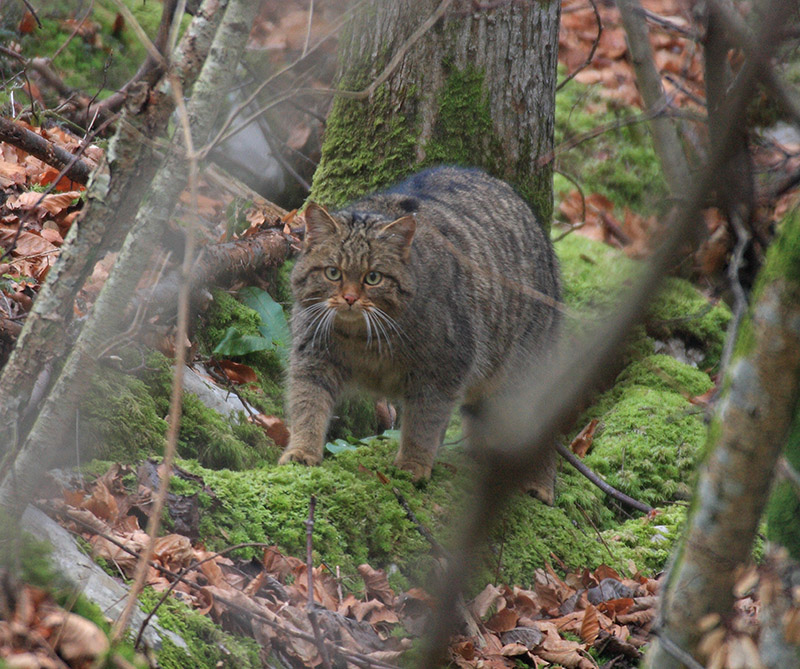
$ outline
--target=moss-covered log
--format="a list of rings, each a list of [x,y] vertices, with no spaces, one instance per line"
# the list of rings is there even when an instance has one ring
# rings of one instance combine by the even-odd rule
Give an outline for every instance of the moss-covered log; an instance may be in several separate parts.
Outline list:
[[[475,10],[474,3],[458,0],[451,3],[443,17],[417,40],[409,39],[442,4],[439,0],[400,1],[368,0],[340,42],[339,90],[361,91],[377,80],[396,55],[407,48],[397,67],[366,99],[341,96],[336,98],[327,121],[321,160],[314,178],[312,197],[324,204],[336,206],[397,181],[422,166],[444,163],[481,167],[513,184],[546,223],[552,215],[552,166],[539,166],[537,159],[551,150],[553,145],[559,2],[501,3],[496,8]]]

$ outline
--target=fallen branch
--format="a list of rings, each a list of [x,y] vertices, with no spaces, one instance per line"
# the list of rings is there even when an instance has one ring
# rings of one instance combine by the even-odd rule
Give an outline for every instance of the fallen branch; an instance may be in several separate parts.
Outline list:
[[[62,170],[66,170],[65,175],[70,179],[82,185],[87,185],[92,171],[92,167],[75,155],[43,137],[19,124],[0,116],[0,140],[19,148],[48,164]]]
[[[603,480],[587,466],[574,454],[559,441],[556,441],[556,449],[561,456],[566,460],[578,471],[605,493],[623,503],[635,509],[644,513],[650,513],[654,509],[648,505],[633,498],[618,490]]]

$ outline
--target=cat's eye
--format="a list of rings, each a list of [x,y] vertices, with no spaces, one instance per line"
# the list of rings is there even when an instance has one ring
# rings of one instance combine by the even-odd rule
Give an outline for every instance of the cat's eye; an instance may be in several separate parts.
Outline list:
[[[379,272],[374,270],[367,273],[364,278],[364,281],[367,285],[372,286],[378,285],[382,281],[383,275]]]
[[[331,281],[338,281],[342,278],[342,274],[340,269],[336,267],[332,266],[328,266],[324,268],[324,274],[325,278]]]

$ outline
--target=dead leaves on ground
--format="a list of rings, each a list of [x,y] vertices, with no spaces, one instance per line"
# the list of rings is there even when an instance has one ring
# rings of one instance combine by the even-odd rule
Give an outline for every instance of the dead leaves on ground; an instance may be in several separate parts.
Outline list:
[[[65,666],[86,669],[95,665],[96,661],[108,653],[110,645],[105,633],[94,623],[80,616],[66,611],[55,603],[51,595],[37,587],[16,583],[4,570],[0,569],[0,662],[10,669],[22,668],[57,669]]]
[[[519,659],[538,667],[550,663],[583,669],[594,666],[587,651],[612,642],[636,658],[654,615],[656,582],[638,575],[624,579],[608,566],[561,578],[549,567],[536,571],[532,589],[488,585],[466,608],[480,632],[478,637],[455,637],[448,653],[458,667],[514,667]],[[158,592],[169,589],[199,612],[210,617],[231,632],[255,637],[265,648],[277,647],[301,666],[318,666],[321,661],[308,614],[309,576],[305,561],[285,554],[276,546],[265,546],[260,564],[210,552],[190,539],[199,519],[184,496],[170,494],[167,506],[175,524],[184,534],[170,533],[157,539],[146,582]],[[311,594],[325,638],[338,653],[357,653],[394,663],[432,623],[433,599],[418,587],[399,594],[390,586],[385,572],[364,563],[357,568],[363,582],[362,595],[343,591],[342,583],[325,566],[311,568]],[[150,509],[161,468],[148,460],[137,469],[117,464],[93,482],[64,491],[59,499],[48,502],[47,507],[67,528],[84,536],[95,553],[129,579],[147,539],[141,525]],[[172,473],[204,487],[202,479],[175,466]],[[134,475],[138,484],[130,490]]]

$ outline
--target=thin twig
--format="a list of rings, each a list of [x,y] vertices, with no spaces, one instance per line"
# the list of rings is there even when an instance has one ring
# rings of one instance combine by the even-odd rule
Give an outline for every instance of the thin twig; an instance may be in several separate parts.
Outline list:
[[[41,29],[43,26],[35,10],[28,0],[22,0],[24,4],[36,21],[39,28]]]
[[[306,528],[306,559],[307,587],[308,593],[306,611],[313,630],[315,642],[320,656],[323,669],[331,669],[330,661],[325,643],[321,633],[319,622],[315,608],[313,584],[313,561],[312,557],[313,549],[313,539],[314,515],[316,504],[316,497],[311,495],[309,503],[309,513],[308,518],[305,522]]]
[[[597,26],[597,34],[590,50],[589,54],[584,62],[566,76],[565,79],[556,86],[555,91],[557,92],[561,89],[580,72],[591,64],[600,41],[603,29],[602,20],[596,4],[594,0],[588,0],[594,13]]]
[[[581,504],[576,503],[576,506],[586,521],[594,530],[598,539],[603,545],[607,551],[612,561],[617,560],[598,528]]]
[[[650,513],[654,508],[629,496],[618,490],[603,480],[588,467],[574,454],[565,446],[560,441],[556,441],[556,448],[558,453],[590,481],[607,494],[621,502],[631,507],[644,513]]]
[[[436,539],[427,527],[422,524],[410,507],[407,501],[397,488],[393,486],[392,490],[398,502],[404,510],[409,521],[412,522],[421,535],[428,541],[435,553],[442,557],[447,558],[448,554],[446,550]]]
[[[313,18],[314,10],[314,0],[309,0],[309,5],[307,27],[306,35],[304,45],[302,52],[301,57],[305,57],[308,51],[309,46],[310,42]]]

